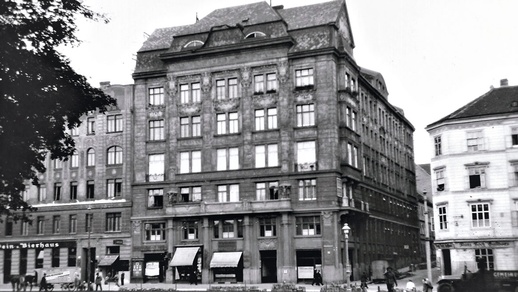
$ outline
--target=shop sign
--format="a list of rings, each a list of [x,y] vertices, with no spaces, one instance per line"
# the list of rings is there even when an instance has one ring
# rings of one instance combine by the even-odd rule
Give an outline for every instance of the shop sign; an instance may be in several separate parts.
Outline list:
[[[113,244],[122,245],[123,245],[123,240],[113,240]]]
[[[475,248],[488,248],[509,247],[511,242],[507,241],[481,241],[479,242],[461,242],[439,243],[435,243],[435,247],[439,249],[443,249],[454,248],[458,249]]]
[[[77,243],[73,242],[9,242],[5,243],[0,243],[0,250],[5,250],[26,249],[50,248],[67,247],[75,247]]]

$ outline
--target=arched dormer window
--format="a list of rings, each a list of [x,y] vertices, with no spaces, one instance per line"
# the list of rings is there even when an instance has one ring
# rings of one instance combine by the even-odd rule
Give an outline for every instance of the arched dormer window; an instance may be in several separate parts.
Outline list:
[[[245,38],[246,39],[256,38],[261,37],[265,37],[266,35],[265,33],[257,31],[253,32],[252,32],[246,35]]]
[[[188,42],[185,46],[184,44],[184,48],[197,47],[202,46],[204,43],[202,41],[196,40],[195,40]]]

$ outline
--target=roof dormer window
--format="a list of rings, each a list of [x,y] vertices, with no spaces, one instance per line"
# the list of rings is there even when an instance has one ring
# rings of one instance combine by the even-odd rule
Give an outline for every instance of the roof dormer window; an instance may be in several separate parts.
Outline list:
[[[266,35],[266,34],[262,32],[256,31],[257,32],[252,32],[246,35],[245,38],[246,39],[256,38],[261,37],[265,37]]]
[[[194,40],[189,42],[183,47],[185,48],[194,47],[198,47],[203,45],[204,43],[202,41],[196,40]]]

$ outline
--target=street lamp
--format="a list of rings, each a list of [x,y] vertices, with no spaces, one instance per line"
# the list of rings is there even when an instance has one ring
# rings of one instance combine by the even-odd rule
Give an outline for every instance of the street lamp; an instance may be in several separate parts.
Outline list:
[[[87,291],[91,291],[90,281],[91,267],[91,223],[92,225],[91,218],[92,220],[90,213],[91,209],[90,205],[87,209],[88,210],[87,217],[88,222],[87,223],[88,242],[87,243],[87,260],[86,264],[87,274]]]
[[[427,272],[428,279],[431,281],[432,280],[431,265],[431,260],[430,239],[430,235],[428,222],[429,220],[428,204],[427,195],[426,197],[427,192],[423,191],[424,210],[425,228],[425,250],[426,254]]]
[[[349,227],[348,223],[344,223],[344,225],[342,228],[343,234],[344,232],[345,242],[345,264],[346,284],[346,290],[347,292],[351,291],[350,278],[351,271],[351,267],[349,261],[348,247],[348,243],[349,233],[351,228]]]

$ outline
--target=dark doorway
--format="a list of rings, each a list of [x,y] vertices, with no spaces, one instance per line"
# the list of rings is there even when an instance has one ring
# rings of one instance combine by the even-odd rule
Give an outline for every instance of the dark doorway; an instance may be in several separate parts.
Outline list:
[[[96,268],[96,248],[90,248],[90,255],[88,255],[88,248],[83,248],[82,251],[82,259],[84,259],[81,264],[81,270],[84,271],[81,278],[86,280],[84,281],[88,281],[88,276],[89,278],[89,282],[94,283],[95,274]],[[88,256],[90,260],[89,265],[89,270],[88,268]]]
[[[318,270],[321,272],[322,259],[321,254],[321,250],[297,250],[296,253],[297,267],[298,273],[297,277],[299,282],[311,283],[313,280],[314,270]]]
[[[267,250],[263,251],[260,251],[261,261],[261,282],[264,283],[277,283],[277,261],[276,250]]]
[[[4,257],[3,266],[4,266],[3,273],[4,271],[3,283],[9,283],[11,274],[11,269],[12,255],[12,251],[7,249],[5,250],[4,251]]]
[[[444,275],[450,275],[452,274],[451,259],[451,254],[449,249],[443,249],[442,251],[443,259],[443,263]]]

